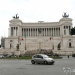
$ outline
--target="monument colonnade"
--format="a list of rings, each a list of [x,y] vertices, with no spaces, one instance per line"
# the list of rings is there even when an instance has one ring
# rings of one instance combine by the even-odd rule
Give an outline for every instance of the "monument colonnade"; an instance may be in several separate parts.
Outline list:
[[[42,36],[60,36],[60,27],[47,28],[43,28],[45,27],[41,28],[41,32]],[[28,37],[34,37],[38,36],[39,32],[39,28],[21,28],[21,31],[22,35],[20,36],[25,36],[26,35]],[[19,36],[18,33],[18,27],[11,27],[10,30],[10,36]]]

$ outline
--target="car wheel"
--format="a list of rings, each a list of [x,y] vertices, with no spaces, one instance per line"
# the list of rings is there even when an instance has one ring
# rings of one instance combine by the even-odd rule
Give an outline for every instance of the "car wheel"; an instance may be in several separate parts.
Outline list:
[[[36,63],[39,64],[41,63]]]
[[[44,61],[44,64],[48,64],[48,62],[46,61]]]
[[[35,61],[33,60],[30,62],[33,64],[35,64]]]
[[[53,65],[55,63],[50,63],[50,65]]]

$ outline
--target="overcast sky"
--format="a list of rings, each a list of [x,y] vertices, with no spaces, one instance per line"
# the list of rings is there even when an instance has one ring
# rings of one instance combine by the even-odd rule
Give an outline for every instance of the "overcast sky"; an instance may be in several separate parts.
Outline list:
[[[13,17],[17,12],[20,18],[23,22],[36,22],[40,21],[51,22],[55,22],[59,21],[60,18],[61,20],[63,12],[67,12],[68,15],[69,13],[69,17],[73,19],[73,26],[75,26],[75,0],[0,0],[0,38],[3,36],[7,37],[8,35],[9,21],[10,20],[12,19],[12,15]]]

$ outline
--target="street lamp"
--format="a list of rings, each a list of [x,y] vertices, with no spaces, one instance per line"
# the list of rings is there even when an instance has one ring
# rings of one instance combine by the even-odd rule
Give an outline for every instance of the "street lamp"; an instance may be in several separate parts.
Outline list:
[[[19,51],[20,41],[20,36],[18,36],[18,42],[17,47],[17,51]]]
[[[25,35],[25,51],[26,49],[26,33]]]
[[[26,37],[25,39],[25,51],[26,49]]]

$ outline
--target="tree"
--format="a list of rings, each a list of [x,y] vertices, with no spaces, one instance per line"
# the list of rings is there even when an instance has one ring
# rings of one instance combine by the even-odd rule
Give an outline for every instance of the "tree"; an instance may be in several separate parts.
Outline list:
[[[75,27],[73,28],[71,28],[70,34],[73,35],[75,35]]]
[[[5,45],[5,38],[3,36],[1,39],[1,47],[3,47],[4,49]]]

